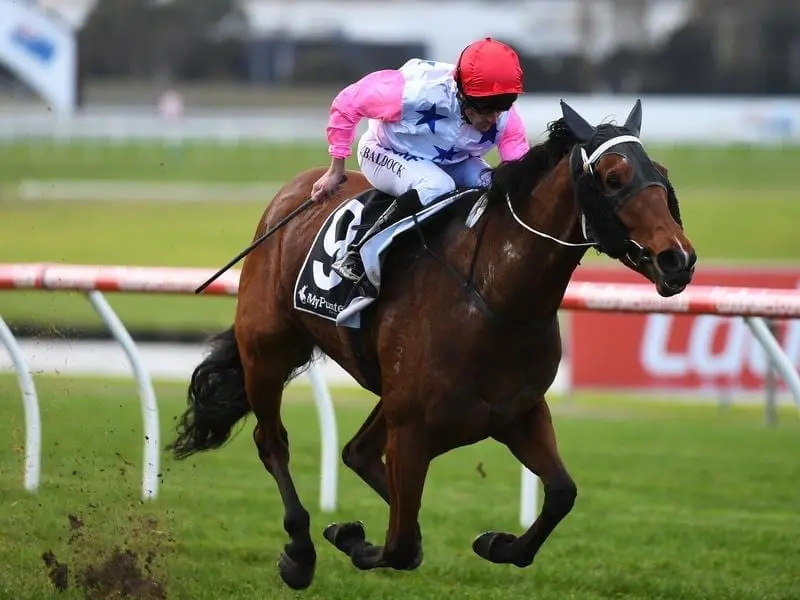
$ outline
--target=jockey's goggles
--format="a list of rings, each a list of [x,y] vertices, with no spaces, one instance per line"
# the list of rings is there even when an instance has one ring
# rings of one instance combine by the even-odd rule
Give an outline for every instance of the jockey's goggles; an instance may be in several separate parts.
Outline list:
[[[503,112],[508,111],[516,100],[518,96],[517,94],[501,94],[496,96],[476,97],[462,96],[463,107],[472,109],[481,114],[489,114],[497,112]]]

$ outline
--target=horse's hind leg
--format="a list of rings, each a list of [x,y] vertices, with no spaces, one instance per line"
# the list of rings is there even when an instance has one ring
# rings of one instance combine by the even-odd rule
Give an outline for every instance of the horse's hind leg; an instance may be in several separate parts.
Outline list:
[[[384,464],[382,458],[385,449],[387,438],[387,428],[381,400],[375,406],[356,434],[345,446],[342,453],[342,460],[350,468],[379,495],[389,504],[389,493]]]
[[[389,494],[384,464],[382,458],[386,442],[386,424],[381,402],[379,401],[352,439],[345,446],[342,453],[342,461],[389,504]],[[349,555],[355,547],[366,540],[365,527],[361,521],[342,523],[330,523],[323,532],[324,537],[339,550]]]
[[[379,401],[355,435],[345,446],[342,453],[342,461],[390,505],[389,490],[386,474],[386,467],[382,459],[387,440],[387,428],[382,402]],[[363,523],[358,521],[346,523],[333,523],[324,530],[324,537],[338,549],[346,554],[351,555],[365,545],[371,545],[366,540],[366,533]],[[421,547],[414,562],[406,568],[411,569],[418,567],[422,561]]]
[[[523,568],[532,563],[537,552],[558,524],[571,510],[577,495],[577,488],[562,462],[558,453],[556,439],[547,402],[543,399],[527,413],[517,420],[501,434],[494,437],[507,445],[513,454],[530,470],[541,478],[544,490],[544,501],[540,515],[526,532],[518,537],[508,533],[487,532],[477,537],[473,543],[473,550],[481,557],[496,563],[510,563]]]
[[[313,578],[316,559],[316,553],[310,534],[310,516],[298,496],[289,468],[289,446],[288,435],[281,419],[280,411],[283,388],[292,370],[304,364],[311,356],[312,348],[297,344],[298,335],[293,341],[291,336],[242,331],[240,342],[240,350],[244,367],[246,392],[258,422],[254,432],[254,440],[264,467],[275,478],[284,507],[284,527],[291,540],[285,547],[278,564],[281,576],[288,586],[294,589],[303,589],[309,586]]]
[[[366,570],[382,567],[389,567],[399,570],[412,569],[419,565],[421,553],[418,519],[424,485],[430,462],[430,454],[427,445],[428,433],[424,422],[412,420],[403,423],[388,425],[386,449],[386,470],[390,502],[389,525],[384,546],[375,546],[364,540],[354,540],[348,552],[354,565],[359,569]]]

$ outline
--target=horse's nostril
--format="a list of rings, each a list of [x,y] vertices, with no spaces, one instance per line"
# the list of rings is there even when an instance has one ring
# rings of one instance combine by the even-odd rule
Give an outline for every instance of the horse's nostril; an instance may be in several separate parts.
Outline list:
[[[656,258],[657,263],[661,271],[666,274],[679,272],[687,268],[687,257],[685,253],[675,249],[668,249],[659,253]]]

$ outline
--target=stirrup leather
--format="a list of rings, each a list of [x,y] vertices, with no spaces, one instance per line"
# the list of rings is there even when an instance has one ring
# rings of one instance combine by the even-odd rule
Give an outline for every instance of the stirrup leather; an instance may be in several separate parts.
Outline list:
[[[344,278],[354,282],[358,282],[364,274],[364,267],[358,251],[350,251],[343,257],[332,264],[331,268],[338,274]]]

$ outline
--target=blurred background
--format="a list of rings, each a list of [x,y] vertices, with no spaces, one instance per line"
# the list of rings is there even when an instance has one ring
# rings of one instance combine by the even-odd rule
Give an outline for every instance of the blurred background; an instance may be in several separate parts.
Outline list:
[[[0,260],[214,267],[247,246],[261,212],[277,188],[297,171],[327,163],[325,132],[329,103],[341,88],[373,70],[397,67],[413,56],[454,62],[466,44],[488,34],[513,45],[522,59],[526,92],[517,105],[534,144],[559,114],[558,99],[565,98],[592,122],[624,118],[637,97],[644,100],[643,137],[654,157],[668,167],[682,203],[686,226],[702,260],[698,275],[708,283],[795,286],[800,243],[795,225],[800,214],[795,176],[800,149],[800,4],[786,0],[493,0],[382,0],[0,0],[0,109]],[[233,299],[120,296],[111,299],[137,339],[198,341],[231,321]],[[81,297],[17,292],[0,294],[0,313],[20,335],[106,337],[107,332]],[[781,264],[780,280],[757,280],[752,274]],[[705,389],[718,390],[719,373],[700,376]],[[731,345],[713,337],[708,354],[712,357]],[[590,253],[586,265],[614,266]]]
[[[414,55],[454,61],[465,44],[488,33],[514,46],[522,57],[527,92],[668,94],[783,95],[800,93],[800,7],[790,0],[498,0],[485,1],[367,0],[203,0],[28,0],[78,34],[78,105],[153,104],[154,94],[179,84],[190,106],[261,107],[272,99],[271,93],[289,90],[315,91],[318,104],[324,105],[336,88],[376,69],[395,67]],[[8,69],[0,67],[4,96],[30,97]]]
[[[639,96],[644,100],[643,137],[654,157],[667,166],[680,196],[686,225],[701,258],[699,277],[707,283],[795,287],[800,243],[795,226],[800,213],[795,175],[800,152],[800,4],[786,0],[491,0],[393,1],[341,0],[0,0],[0,109],[0,260],[214,267],[247,246],[261,212],[277,188],[299,170],[327,163],[325,132],[329,103],[341,88],[373,70],[396,67],[415,56],[454,62],[466,44],[489,34],[516,48],[524,66],[526,92],[517,105],[534,144],[559,114],[558,99],[565,98],[592,122],[623,118]],[[137,339],[198,341],[231,321],[233,299],[162,298],[121,295],[112,300]],[[0,312],[17,332],[26,335],[108,336],[82,297],[17,292],[0,294]],[[732,358],[736,372],[695,374],[694,391],[760,384],[762,373],[748,379],[746,361]],[[729,346],[747,356],[747,344],[726,344],[724,335],[710,338],[708,356],[718,358]],[[781,267],[779,279],[756,279],[754,273]],[[659,376],[647,387],[672,388],[674,382]],[[615,266],[589,253],[586,265]]]
[[[699,255],[696,283],[800,289],[800,1],[779,0],[0,0],[0,263],[40,262],[218,268],[250,243],[262,211],[280,186],[299,171],[329,163],[325,130],[330,101],[341,88],[373,70],[398,67],[412,56],[454,62],[466,44],[489,34],[515,47],[523,61],[526,93],[517,103],[532,144],[540,140],[563,98],[593,123],[624,119],[638,97],[643,100],[643,140],[651,156],[667,167],[680,200],[685,228]],[[581,489],[577,506],[531,569],[508,576],[469,557],[469,538],[486,528],[517,529],[520,465],[497,443],[480,444],[436,460],[429,479],[423,513],[426,565],[399,585],[392,575],[364,578],[329,549],[320,550],[319,582],[308,598],[389,597],[441,598],[443,581],[455,598],[490,590],[492,597],[585,598],[779,599],[798,598],[797,412],[790,395],[742,320],[711,316],[619,315],[562,312],[565,355],[550,397],[563,455]],[[0,554],[10,558],[0,573],[0,597],[53,598],[46,574],[35,569],[45,548],[67,558],[90,541],[94,548],[112,548],[141,512],[154,520],[131,537],[149,553],[155,541],[179,541],[164,559],[173,581],[169,598],[282,597],[268,569],[284,541],[280,502],[253,451],[248,428],[230,447],[182,466],[164,455],[162,495],[152,508],[129,503],[139,494],[142,437],[136,389],[126,357],[82,293],[0,291],[0,313],[19,341],[40,393],[44,438],[42,491],[33,501],[20,486],[24,429],[12,361],[0,353],[0,463],[0,521]],[[206,350],[201,341],[232,323],[235,299],[108,293],[108,300],[132,334],[157,388],[164,447],[185,404],[186,381]],[[319,434],[308,388],[289,391],[284,411],[298,488],[317,525],[333,518],[318,513]],[[334,366],[323,364],[340,423],[340,445],[351,437],[375,401]],[[373,534],[382,530],[387,507],[343,469],[339,519],[364,518]],[[595,281],[642,281],[609,259],[589,251],[574,278]],[[795,366],[800,367],[800,323],[775,322],[775,335]],[[83,541],[75,545],[64,511],[84,518]],[[490,488],[502,502],[480,502]]]

